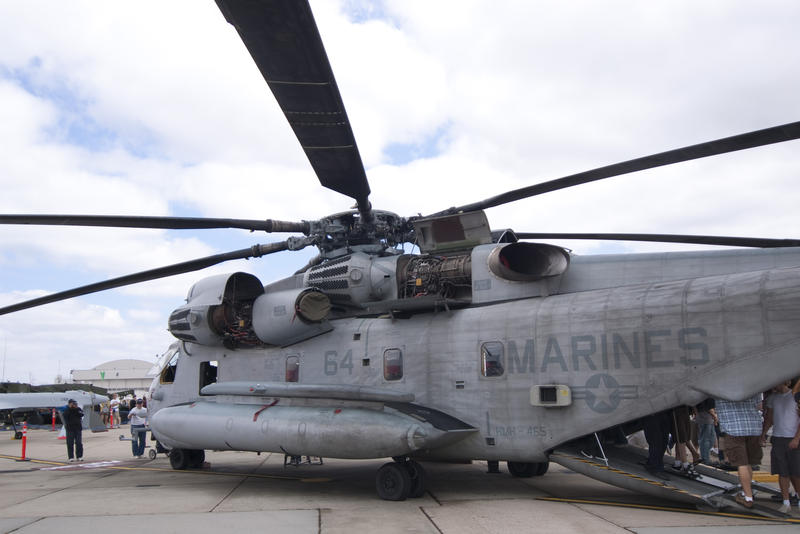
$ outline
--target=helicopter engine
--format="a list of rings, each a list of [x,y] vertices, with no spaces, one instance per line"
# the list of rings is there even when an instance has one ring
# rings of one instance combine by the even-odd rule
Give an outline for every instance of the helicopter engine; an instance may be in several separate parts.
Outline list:
[[[310,269],[304,274],[302,283],[304,287],[313,287],[323,291],[329,296],[334,303],[345,305],[362,303],[372,301],[397,298],[397,291],[395,281],[396,266],[399,256],[373,257],[361,252],[357,252],[326,262]]]
[[[424,296],[435,296],[439,298],[469,297],[471,285],[471,254],[444,255],[413,255],[407,254],[382,257],[371,257],[363,253],[354,253],[311,269],[304,276],[303,285],[324,290],[333,303],[345,306],[371,306],[378,302],[392,302]]]
[[[376,314],[399,310],[435,309],[443,302],[456,306],[478,301],[500,300],[520,290],[519,285],[524,284],[532,294],[542,291],[541,282],[564,273],[569,265],[569,254],[562,248],[542,243],[514,243],[478,246],[468,253],[454,251],[439,254],[371,256],[362,252],[355,252],[310,268],[306,272],[265,287],[255,276],[245,273],[218,275],[201,280],[190,289],[185,305],[171,313],[168,330],[178,339],[208,346],[253,347],[264,345],[286,346],[332,330],[328,317],[363,313]],[[491,284],[490,277],[495,279],[493,290],[485,291]],[[473,285],[482,292],[478,297],[473,293]]]
[[[557,246],[541,243],[514,242],[497,246],[489,254],[487,260],[489,271],[499,278],[510,281],[525,282],[535,281],[563,274],[568,267],[570,258],[565,249]]]
[[[268,344],[285,346],[331,330],[332,328],[326,320],[331,308],[331,302],[327,295],[318,289],[314,288],[300,288],[280,292],[266,293],[255,299],[253,307],[253,329],[258,339]]]
[[[330,310],[330,299],[318,288],[299,288],[265,293],[263,285],[255,276],[242,272],[208,277],[195,284],[189,291],[186,305],[173,311],[167,327],[176,338],[208,346],[223,346],[230,348],[259,346],[265,344],[283,346],[332,330],[326,319]]]

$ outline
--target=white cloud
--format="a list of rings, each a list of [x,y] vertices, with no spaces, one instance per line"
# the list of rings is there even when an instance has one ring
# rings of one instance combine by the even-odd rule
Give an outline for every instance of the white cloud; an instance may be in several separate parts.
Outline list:
[[[616,1],[606,2],[389,0],[356,12],[358,1],[314,0],[312,4],[371,181],[373,206],[408,216],[472,202],[509,190],[627,159],[791,121],[800,118],[800,38],[796,28],[800,7],[795,1]],[[211,2],[20,2],[0,4],[0,212],[176,215],[296,220],[313,219],[351,207],[352,200],[321,188],[267,87],[234,30]],[[611,179],[487,210],[492,227],[527,231],[648,232],[797,237],[797,141]],[[1,317],[0,332],[8,347],[8,368],[20,379],[50,380],[57,368],[91,367],[109,359],[159,354],[171,339],[164,329],[168,313],[181,304],[190,285],[208,274],[241,270],[255,272],[264,283],[295,271],[314,253],[307,251],[236,263]],[[0,226],[0,300],[10,303],[42,289],[52,291],[283,238],[239,231],[173,232],[154,230]],[[683,246],[628,243],[619,246],[632,251],[679,249]],[[590,253],[604,244],[568,242],[579,253]],[[409,161],[393,162],[391,150],[406,146]]]

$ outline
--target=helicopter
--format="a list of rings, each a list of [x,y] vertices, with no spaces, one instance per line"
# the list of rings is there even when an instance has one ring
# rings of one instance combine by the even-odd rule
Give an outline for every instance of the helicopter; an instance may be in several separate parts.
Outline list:
[[[169,316],[168,328],[178,342],[164,354],[161,373],[151,387],[151,428],[177,470],[202,465],[204,450],[247,450],[343,458],[395,458],[376,473],[376,489],[381,499],[400,500],[425,493],[425,473],[416,458],[505,461],[513,475],[544,475],[553,450],[584,435],[635,421],[648,414],[711,397],[741,399],[797,373],[800,240],[677,235],[542,233],[491,230],[485,209],[631,172],[798,139],[800,123],[791,123],[647,156],[510,191],[484,200],[427,214],[406,216],[371,208],[369,185],[348,118],[308,3],[217,1],[224,17],[236,28],[288,120],[322,186],[352,198],[356,208],[311,220],[296,221],[68,215],[1,215],[0,223],[148,228],[231,228],[295,234],[287,239],[116,278],[0,308],[1,315],[116,287],[198,270],[227,261],[316,247],[319,253],[289,278],[266,284],[249,273],[218,274],[193,284],[184,303]],[[750,247],[746,250],[581,257],[560,246],[523,240],[568,239],[636,240]],[[407,255],[397,246],[414,242],[421,252]]]

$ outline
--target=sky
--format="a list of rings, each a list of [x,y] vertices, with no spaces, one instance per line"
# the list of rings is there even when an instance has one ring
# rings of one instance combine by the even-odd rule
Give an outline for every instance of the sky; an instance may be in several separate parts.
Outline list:
[[[473,202],[512,189],[649,154],[800,120],[800,3],[793,0],[626,1],[314,0],[310,1],[366,167],[373,207],[409,216]],[[212,1],[33,1],[0,3],[0,213],[102,214],[311,220],[350,208],[353,200],[321,187],[270,92],[237,35]],[[795,141],[609,179],[486,210],[491,226],[529,232],[642,232],[800,238],[800,142]],[[165,328],[170,311],[182,305],[190,285],[208,275],[239,271],[254,273],[264,284],[291,274],[315,253],[308,249],[218,267],[0,316],[0,380],[49,383],[73,369],[88,369],[110,360],[128,358],[152,361],[174,340]],[[0,305],[164,265],[284,239],[287,235],[230,230],[175,231],[6,225],[0,228]],[[685,250],[685,245],[550,241],[582,254]]]

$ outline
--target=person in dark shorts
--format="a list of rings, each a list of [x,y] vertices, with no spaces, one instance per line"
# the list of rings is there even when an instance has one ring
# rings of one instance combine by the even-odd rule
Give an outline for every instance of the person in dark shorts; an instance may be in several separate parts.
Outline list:
[[[800,416],[795,396],[800,390],[800,380],[795,379],[781,383],[773,389],[773,393],[767,397],[764,423],[761,436],[762,444],[766,441],[768,431],[772,426],[771,473],[779,475],[779,483],[783,501],[780,511],[785,514],[791,514],[790,482],[794,487],[796,494],[800,491]],[[797,499],[793,502],[797,505]]]
[[[736,467],[743,494],[736,495],[736,502],[747,508],[752,508],[753,504],[752,481],[753,475],[752,466],[760,464],[763,456],[761,445],[761,434],[763,421],[758,408],[762,396],[758,394],[751,398],[743,401],[729,401],[721,399],[716,399],[715,403],[721,431],[720,448],[724,450],[725,457],[732,467]]]
[[[691,430],[690,407],[685,405],[677,407],[672,410],[672,434],[675,445],[675,460],[673,464],[673,469],[679,470],[688,473],[693,473],[695,464],[699,463],[700,457],[699,453],[691,440]],[[692,464],[688,463],[687,449],[691,452],[692,458]]]

